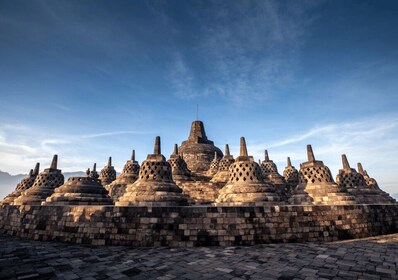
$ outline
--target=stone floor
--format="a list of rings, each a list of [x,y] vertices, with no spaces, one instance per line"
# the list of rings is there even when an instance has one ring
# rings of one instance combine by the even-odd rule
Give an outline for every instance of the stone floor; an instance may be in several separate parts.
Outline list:
[[[0,235],[0,279],[166,279],[398,279],[398,234],[393,234],[372,238],[339,242],[316,244],[312,243],[298,244],[275,244],[246,247],[161,248],[135,248],[118,246],[100,247],[77,245],[53,242],[41,242]]]

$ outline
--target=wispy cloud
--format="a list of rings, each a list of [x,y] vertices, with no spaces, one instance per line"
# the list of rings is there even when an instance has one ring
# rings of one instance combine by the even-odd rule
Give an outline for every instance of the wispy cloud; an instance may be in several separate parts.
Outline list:
[[[153,132],[149,131],[110,131],[112,132],[108,132],[100,133],[90,134],[78,136],[78,137],[83,138],[92,138],[105,137],[117,135],[130,134],[150,134]]]
[[[290,5],[285,9],[280,9],[278,1],[251,1],[249,2],[234,2],[209,8],[197,15],[193,15],[199,21],[201,28],[198,35],[198,47],[190,51],[196,56],[200,57],[201,61],[192,61],[190,55],[177,55],[172,67],[177,75],[173,75],[171,81],[176,90],[176,95],[181,98],[188,98],[213,95],[222,97],[240,105],[244,105],[269,98],[295,83],[295,71],[301,47],[305,39],[305,28],[312,20],[307,12],[312,6],[300,5]]]

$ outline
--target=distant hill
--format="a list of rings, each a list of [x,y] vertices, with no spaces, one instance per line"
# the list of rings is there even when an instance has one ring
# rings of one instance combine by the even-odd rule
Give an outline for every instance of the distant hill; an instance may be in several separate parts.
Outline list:
[[[0,200],[13,191],[18,183],[25,177],[28,175],[26,174],[10,175],[10,174],[6,172],[0,171]],[[63,174],[65,178],[65,182],[69,177],[81,176],[85,176],[85,172],[79,171],[75,172],[64,172]]]

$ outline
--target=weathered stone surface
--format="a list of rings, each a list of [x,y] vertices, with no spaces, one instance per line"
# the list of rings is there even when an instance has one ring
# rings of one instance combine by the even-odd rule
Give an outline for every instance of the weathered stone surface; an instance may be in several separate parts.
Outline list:
[[[348,194],[345,190],[341,190],[338,185],[334,181],[328,167],[324,165],[322,161],[315,160],[311,145],[307,145],[307,153],[308,161],[301,164],[300,167],[300,176],[299,183],[292,196],[288,201],[292,204],[313,204],[317,205],[321,204],[328,205],[354,204],[355,202],[354,197]]]
[[[208,140],[205,131],[204,127],[203,122],[199,121],[194,121],[192,124],[190,134],[187,140],[182,142],[181,146],[179,148],[179,152],[183,154],[183,158],[186,162],[189,169],[192,172],[198,173],[207,171],[210,167],[210,164],[214,157],[214,153],[216,152],[219,160],[222,158],[223,154],[220,149],[215,146],[214,145],[213,141]]]
[[[356,202],[359,203],[371,204],[376,202],[381,203],[395,203],[395,200],[386,193],[379,189],[373,178],[373,180],[364,172],[360,163],[358,164],[362,173],[358,173],[355,169],[351,168],[348,162],[346,155],[343,154],[342,157],[343,168],[339,170],[339,172],[336,178],[336,181],[340,188],[346,190],[350,194],[355,197]],[[367,178],[365,180],[364,174]]]
[[[39,170],[40,164],[38,163],[37,162],[35,168],[30,170],[29,174],[26,178],[22,179],[20,183],[17,184],[15,191],[6,196],[0,203],[3,204],[13,204],[15,199],[20,196],[22,192],[32,187],[36,178],[39,173]]]
[[[22,191],[21,196],[20,196],[14,200],[14,205],[38,205],[53,193],[54,189],[58,187],[64,183],[64,177],[61,172],[61,170],[57,169],[58,156],[54,155],[50,168],[46,169],[36,177],[35,181],[32,187],[25,191]]]
[[[160,146],[160,137],[157,135],[155,142],[154,154],[150,154],[142,164],[139,174],[138,180],[132,184],[128,184],[125,194],[120,198],[116,205],[121,206],[145,205],[146,206],[170,206],[187,205],[187,199],[182,194],[182,190],[172,180],[172,174],[170,165],[161,153]]]
[[[276,164],[269,158],[268,152],[266,149],[264,152],[264,161],[262,161],[260,165],[262,173],[263,179],[264,177],[265,182],[270,183],[275,186],[275,189],[277,193],[281,198],[284,201],[286,201],[288,197],[288,193],[286,193],[287,189],[287,185],[285,180],[284,177],[279,174],[278,171]]]
[[[132,151],[131,159],[127,161],[125,165],[124,166],[122,173],[111,183],[105,187],[114,201],[118,201],[119,198],[124,195],[127,185],[133,183],[138,179],[140,167],[138,162],[135,159],[135,150]]]
[[[116,172],[113,166],[112,165],[112,157],[109,157],[108,162],[108,164],[104,166],[104,167],[101,171],[99,176],[99,180],[100,180],[102,185],[105,186],[106,186],[113,182],[116,178]]]
[[[234,246],[270,243],[301,242],[321,242],[357,238],[397,232],[398,224],[398,204],[385,204],[383,205],[300,206],[283,205],[279,206],[237,207],[192,206],[186,207],[126,207],[104,206],[16,206],[4,205],[0,206],[0,232],[38,240],[56,240],[75,243],[83,243],[97,245],[165,246],[178,247],[209,246],[213,245],[228,246]]]
[[[113,205],[113,201],[108,195],[108,191],[102,186],[100,180],[90,177],[90,170],[87,170],[87,177],[70,177],[67,182],[63,185],[55,189],[53,194],[44,201],[41,205]]]
[[[230,145],[226,144],[225,149],[225,153],[222,159],[220,160],[217,173],[215,174],[211,180],[212,183],[215,183],[224,185],[228,182],[229,178],[229,168],[234,162],[234,157],[230,155],[229,146]]]
[[[275,187],[271,184],[265,182],[262,176],[261,170],[258,164],[254,161],[252,157],[248,156],[245,139],[241,136],[240,143],[240,155],[230,167],[230,178],[227,184],[220,190],[219,195],[216,201],[217,204],[244,205],[258,202],[265,203],[276,203],[280,201],[279,197],[275,192]]]

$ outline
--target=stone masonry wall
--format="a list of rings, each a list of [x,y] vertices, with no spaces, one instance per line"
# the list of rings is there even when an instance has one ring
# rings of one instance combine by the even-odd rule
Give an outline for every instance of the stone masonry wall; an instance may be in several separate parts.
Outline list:
[[[216,245],[229,246],[284,242],[329,241],[364,237],[398,232],[398,205],[360,205],[338,206],[283,206],[223,207],[201,206],[177,207],[131,207],[97,206],[17,206],[2,205],[0,209],[0,232],[38,240],[55,240],[67,242],[100,245],[165,246],[205,246]]]

